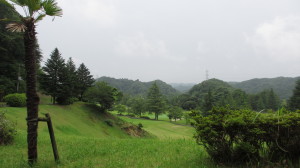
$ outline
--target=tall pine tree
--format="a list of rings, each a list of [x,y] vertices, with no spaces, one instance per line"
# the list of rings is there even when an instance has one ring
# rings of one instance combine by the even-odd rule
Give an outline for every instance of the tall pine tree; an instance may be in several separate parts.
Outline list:
[[[158,115],[162,114],[164,109],[165,104],[164,103],[162,96],[158,87],[156,83],[156,81],[149,90],[147,97],[148,107],[149,112],[153,112],[155,115],[155,120],[158,120]]]
[[[92,75],[90,75],[90,72],[88,68],[82,63],[78,68],[76,72],[77,72],[77,82],[78,82],[76,86],[77,86],[77,90],[79,95],[79,100],[81,100],[83,99],[83,95],[84,93],[87,89],[87,88],[92,86],[92,85],[95,81]]]
[[[289,108],[292,110],[296,110],[298,109],[299,111],[300,107],[300,81],[299,79],[296,83],[296,86],[293,92],[293,94],[291,98],[289,100]]]
[[[61,90],[61,83],[62,77],[66,70],[65,67],[65,60],[62,58],[60,53],[58,49],[56,47],[52,53],[51,53],[50,57],[45,64],[45,65],[42,69],[44,73],[43,72],[40,76],[40,86],[44,93],[51,96],[52,98],[52,103],[55,104],[56,100],[59,95],[59,93]]]

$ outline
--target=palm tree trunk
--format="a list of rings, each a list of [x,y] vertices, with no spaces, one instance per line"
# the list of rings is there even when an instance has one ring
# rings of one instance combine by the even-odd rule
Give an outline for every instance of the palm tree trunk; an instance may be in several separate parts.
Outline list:
[[[35,54],[36,36],[34,20],[33,19],[29,19],[24,21],[25,24],[27,28],[24,35],[25,55],[25,59],[26,81],[26,85],[27,107],[27,133],[28,155],[28,161],[31,165],[32,164],[37,161],[37,136],[38,120],[37,122],[38,116],[38,110],[39,98],[37,94],[36,87],[36,59]]]

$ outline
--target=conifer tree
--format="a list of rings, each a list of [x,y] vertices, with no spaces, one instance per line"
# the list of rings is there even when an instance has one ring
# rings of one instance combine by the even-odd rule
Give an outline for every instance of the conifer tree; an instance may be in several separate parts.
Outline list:
[[[296,86],[293,92],[293,94],[291,98],[289,100],[289,108],[292,110],[296,110],[298,109],[299,111],[300,107],[300,81],[299,79],[296,83]]]
[[[46,93],[44,94],[50,95],[52,98],[52,103],[55,104],[56,100],[59,95],[59,92],[62,88],[60,86],[62,78],[63,77],[66,70],[65,67],[65,62],[57,48],[56,47],[52,53],[51,53],[50,57],[45,64],[45,65],[42,69],[44,73],[40,75],[40,84],[41,89]]]
[[[79,94],[79,100],[82,100],[84,92],[88,89],[87,88],[92,86],[92,85],[95,81],[92,75],[90,75],[90,72],[88,68],[82,63],[78,68],[76,72],[77,72],[77,82],[78,82],[76,86],[77,86],[77,90]]]
[[[163,113],[164,105],[165,105],[161,94],[159,89],[156,83],[156,81],[149,90],[147,97],[148,107],[149,112],[153,112],[155,115],[155,120],[158,120],[158,115],[162,113]]]

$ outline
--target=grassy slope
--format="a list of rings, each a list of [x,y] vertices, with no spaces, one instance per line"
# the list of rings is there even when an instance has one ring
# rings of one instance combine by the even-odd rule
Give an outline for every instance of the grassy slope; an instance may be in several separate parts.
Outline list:
[[[187,139],[191,139],[193,134],[194,134],[194,130],[192,127],[186,126],[174,125],[176,124],[171,123],[168,121],[163,120],[157,121],[153,120],[133,119],[126,117],[120,117],[124,120],[128,122],[130,122],[137,125],[139,123],[141,123],[143,125],[143,129],[144,129],[150,133],[161,139],[166,139],[170,138],[175,139],[183,139],[181,138]]]
[[[45,105],[40,105],[39,108],[40,112],[39,116],[42,117],[46,113],[50,113],[55,130],[55,134],[60,135],[71,135],[92,137],[99,138],[112,137],[125,138],[129,138],[120,128],[116,127],[111,127],[107,125],[104,121],[110,117],[103,114],[97,113],[94,108],[83,103],[76,103],[71,106]],[[26,124],[25,120],[26,116],[26,112],[25,108],[15,108],[9,107],[0,109],[6,111],[6,115],[8,119],[17,123],[17,127],[19,131],[26,131]],[[39,133],[48,133],[47,124],[40,122],[39,125]]]
[[[103,122],[109,115],[100,115],[96,113],[93,108],[87,106],[82,103],[77,103],[71,106],[40,105],[41,116],[45,113],[50,113],[52,118],[60,156],[61,162],[58,166],[53,160],[53,156],[46,123],[39,123],[39,130],[38,144],[39,161],[36,167],[119,167],[216,167],[207,159],[207,155],[200,146],[195,143],[191,138],[193,130],[189,127],[177,126],[166,121],[139,120],[135,119],[123,118],[126,120],[135,123],[142,123],[145,129],[159,138],[131,138],[123,132],[117,127],[109,127]],[[27,150],[26,141],[26,123],[25,125],[26,112],[25,108],[10,108],[0,108],[0,111],[6,110],[6,115],[9,119],[17,122],[18,133],[14,144],[9,146],[0,146],[0,167],[27,167],[26,161],[27,157],[26,150]]]

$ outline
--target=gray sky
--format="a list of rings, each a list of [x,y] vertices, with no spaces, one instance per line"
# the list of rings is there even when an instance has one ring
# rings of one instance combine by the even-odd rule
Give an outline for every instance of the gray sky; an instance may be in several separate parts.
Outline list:
[[[294,0],[125,0],[56,0],[64,12],[63,17],[57,17],[54,21],[49,17],[39,23],[37,27],[39,43],[44,55],[44,60],[48,59],[52,50],[57,46],[64,58],[72,57],[78,66],[82,61],[95,77],[108,76],[118,78],[138,79],[144,81],[159,79],[169,83],[173,82],[182,83],[198,83],[205,80],[205,71],[209,70],[209,78],[216,78],[227,81],[240,81],[255,78],[285,76],[289,77],[300,76],[300,0]]]

